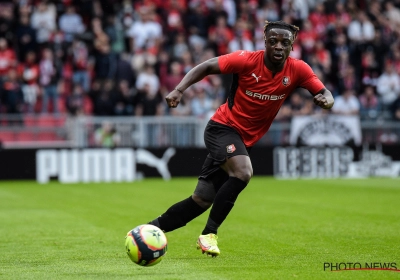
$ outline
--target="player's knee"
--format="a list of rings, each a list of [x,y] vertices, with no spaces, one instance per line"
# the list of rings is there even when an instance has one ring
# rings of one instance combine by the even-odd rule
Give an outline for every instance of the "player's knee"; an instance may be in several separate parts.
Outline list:
[[[198,205],[204,209],[208,209],[212,205],[213,201],[208,200],[194,193],[192,196],[192,198]]]
[[[251,165],[244,165],[246,166],[242,166],[239,168],[235,169],[232,175],[231,176],[235,177],[247,183],[248,183],[253,175],[253,170]]]
[[[212,204],[216,195],[214,187],[212,182],[209,180],[204,179],[200,178],[194,192],[192,196],[192,198],[198,205],[204,209],[208,209]]]

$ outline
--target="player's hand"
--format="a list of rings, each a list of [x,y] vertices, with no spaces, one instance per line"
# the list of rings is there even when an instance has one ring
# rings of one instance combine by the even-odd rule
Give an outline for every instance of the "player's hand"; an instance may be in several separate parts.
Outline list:
[[[176,108],[180,102],[181,98],[183,94],[177,90],[175,88],[173,91],[168,94],[165,98],[165,99],[167,103],[170,108]]]
[[[332,107],[334,103],[333,99],[329,99],[328,101],[328,98],[322,94],[319,94],[315,95],[313,100],[315,104],[324,109],[328,109],[332,108]]]

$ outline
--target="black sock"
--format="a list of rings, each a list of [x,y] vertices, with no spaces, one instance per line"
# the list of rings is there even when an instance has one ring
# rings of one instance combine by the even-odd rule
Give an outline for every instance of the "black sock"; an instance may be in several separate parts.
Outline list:
[[[206,226],[202,233],[202,235],[212,233],[217,234],[218,229],[227,216],[231,210],[238,196],[242,190],[246,187],[247,183],[235,177],[230,177],[222,186],[218,192],[214,200]]]
[[[193,200],[191,196],[190,197],[179,202],[173,205],[163,214],[156,219],[148,223],[158,227],[164,231],[169,232],[184,226],[189,222],[203,213],[207,210],[201,207]]]

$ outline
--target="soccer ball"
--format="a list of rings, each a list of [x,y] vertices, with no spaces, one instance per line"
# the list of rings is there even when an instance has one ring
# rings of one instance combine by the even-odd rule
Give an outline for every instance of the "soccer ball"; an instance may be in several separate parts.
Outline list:
[[[136,227],[128,232],[125,238],[125,243],[126,251],[130,259],[135,263],[141,266],[152,266],[160,262],[167,251],[167,240],[166,236],[163,231],[154,225],[144,224]]]

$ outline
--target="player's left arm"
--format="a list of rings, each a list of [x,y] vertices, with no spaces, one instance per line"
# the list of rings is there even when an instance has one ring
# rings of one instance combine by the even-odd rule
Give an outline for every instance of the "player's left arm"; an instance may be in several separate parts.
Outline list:
[[[308,64],[303,61],[298,61],[296,65],[298,69],[297,73],[300,80],[300,87],[306,88],[314,96],[313,100],[315,104],[324,109],[331,109],[334,103],[334,99],[332,93],[325,87],[320,79],[316,75]]]
[[[315,104],[324,109],[331,109],[334,104],[334,99],[332,94],[328,89],[324,88],[321,90],[315,95],[314,96],[313,100]]]

